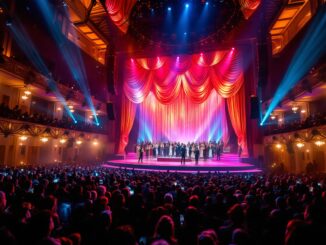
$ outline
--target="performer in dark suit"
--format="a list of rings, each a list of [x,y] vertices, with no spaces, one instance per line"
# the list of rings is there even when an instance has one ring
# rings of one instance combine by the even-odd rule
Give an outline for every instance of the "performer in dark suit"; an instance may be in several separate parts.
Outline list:
[[[158,146],[158,156],[161,156],[161,143],[159,141]]]
[[[141,145],[139,149],[139,156],[138,163],[141,162],[142,164],[143,160],[143,146]]]
[[[189,159],[191,159],[191,155],[193,148],[192,144],[190,144],[189,147],[188,153]]]
[[[198,147],[196,147],[194,152],[195,154],[195,162],[197,166],[198,164],[198,163],[200,152]]]
[[[185,166],[186,153],[186,149],[185,145],[182,145],[181,148],[181,166],[183,162]]]
[[[220,160],[221,156],[221,148],[220,144],[217,144],[216,149],[216,160]]]
[[[203,153],[204,160],[206,161],[208,156],[208,148],[205,142],[204,146]]]

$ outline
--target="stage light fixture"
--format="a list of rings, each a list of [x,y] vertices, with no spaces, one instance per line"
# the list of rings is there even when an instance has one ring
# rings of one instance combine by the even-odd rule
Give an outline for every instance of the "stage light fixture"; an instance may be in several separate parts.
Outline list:
[[[306,113],[306,110],[302,109],[301,112],[302,114]]]
[[[282,145],[278,143],[277,145],[276,143],[276,148],[279,149],[283,148],[282,147]]]
[[[95,140],[91,143],[95,146],[99,145],[98,144],[98,141],[96,140]]]
[[[173,9],[170,7],[168,7],[168,11],[171,11]]]
[[[77,145],[81,145],[83,142],[81,140],[77,140],[76,143]]]
[[[186,8],[189,8],[189,4],[187,2],[185,5]]]
[[[271,120],[275,120],[276,116],[275,118],[275,115],[271,115],[270,119],[271,117]]]
[[[209,5],[209,3],[210,2],[206,1],[205,5]]]
[[[26,91],[25,89],[24,94],[28,96],[29,95],[31,95],[31,91],[27,90]]]
[[[63,109],[61,107],[57,107],[57,111],[61,111]]]

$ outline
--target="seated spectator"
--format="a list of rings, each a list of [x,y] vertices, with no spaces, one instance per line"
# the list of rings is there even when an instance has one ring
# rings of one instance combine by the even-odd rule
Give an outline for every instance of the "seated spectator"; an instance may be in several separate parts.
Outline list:
[[[171,217],[166,215],[163,215],[159,220],[156,225],[154,234],[153,238],[154,240],[158,239],[157,240],[163,239],[168,242],[168,244],[172,245],[177,244],[176,237],[175,239],[174,232],[174,223]]]
[[[216,245],[220,244],[218,242],[217,236],[214,230],[206,230],[202,232],[201,232],[198,237],[198,245]]]

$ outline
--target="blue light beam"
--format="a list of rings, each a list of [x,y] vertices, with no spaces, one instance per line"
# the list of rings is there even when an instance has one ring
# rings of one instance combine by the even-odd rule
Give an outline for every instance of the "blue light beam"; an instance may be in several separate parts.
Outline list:
[[[13,20],[12,24],[8,27],[11,31],[15,40],[21,49],[28,58],[31,61],[35,68],[47,77],[46,81],[50,89],[59,100],[64,107],[68,114],[72,119],[75,123],[77,122],[74,116],[69,109],[66,101],[58,89],[54,80],[50,74],[50,72],[44,62],[34,45],[30,38],[28,34],[18,20]]]
[[[54,9],[50,5],[48,0],[36,0],[41,13],[53,37],[56,41],[57,45],[67,64],[73,77],[78,84],[85,97],[86,101],[92,112],[96,125],[99,125],[99,122],[94,105],[92,101],[90,93],[84,64],[81,53],[78,47],[68,41],[61,31],[59,24],[54,21],[56,19],[54,13]],[[68,14],[66,9],[66,16],[68,20]],[[73,28],[70,28],[70,31],[73,31]]]
[[[296,84],[323,55],[325,55],[326,47],[325,43],[326,37],[326,19],[325,8],[322,8],[317,14],[314,18],[307,31],[289,66],[288,69],[275,93],[274,97],[271,102],[260,124],[263,125],[270,115],[280,102],[286,95]]]

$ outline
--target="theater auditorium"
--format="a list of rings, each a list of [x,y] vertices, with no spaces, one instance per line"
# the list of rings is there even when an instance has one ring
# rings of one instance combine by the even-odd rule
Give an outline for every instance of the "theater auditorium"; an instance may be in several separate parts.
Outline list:
[[[324,0],[0,0],[0,244],[73,245],[101,244],[118,245],[288,245],[326,244],[326,8]]]

